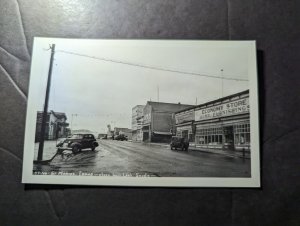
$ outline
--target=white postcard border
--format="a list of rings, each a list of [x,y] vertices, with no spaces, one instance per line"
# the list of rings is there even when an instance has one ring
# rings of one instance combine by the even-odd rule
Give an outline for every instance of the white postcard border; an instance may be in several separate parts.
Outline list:
[[[49,54],[50,58],[50,51],[42,53],[38,53],[38,49],[46,43],[60,43],[73,41],[96,42],[100,40],[92,40],[84,39],[84,40],[53,38],[35,38],[32,56],[28,99],[27,108],[24,147],[23,162],[22,183],[43,184],[95,185],[116,186],[133,186],[178,187],[260,187],[260,166],[259,125],[258,92],[257,62],[256,57],[256,45],[255,41],[199,41],[193,40],[187,42],[198,42],[202,45],[223,45],[230,46],[239,43],[248,46],[248,61],[249,87],[250,93],[249,97],[250,103],[251,145],[251,177],[247,178],[190,177],[163,177],[159,178],[153,177],[140,177],[100,176],[68,176],[46,175],[33,175],[34,140],[36,117],[36,110],[37,100],[40,98],[37,87],[39,86],[40,73],[48,69],[48,64],[41,66],[40,59],[41,54]],[[120,42],[124,41],[131,42],[139,42],[140,40],[103,40],[108,41]],[[188,40],[167,40],[174,42],[184,42]],[[142,40],[143,41],[155,41],[153,40]],[[164,41],[162,40],[155,40],[156,41]]]

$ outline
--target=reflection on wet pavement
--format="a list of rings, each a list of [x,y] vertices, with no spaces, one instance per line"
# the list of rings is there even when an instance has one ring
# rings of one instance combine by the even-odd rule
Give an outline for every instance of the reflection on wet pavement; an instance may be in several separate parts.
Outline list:
[[[53,160],[47,165],[41,165],[35,164],[33,170],[49,171],[64,170],[75,170],[79,168],[86,167],[95,167],[98,151],[83,151],[77,154],[74,154],[70,152],[67,153],[57,154]]]
[[[57,154],[49,164],[45,165],[38,165],[34,164],[33,174],[38,175],[60,175],[105,176],[140,177],[251,177],[251,167],[250,160],[234,157],[224,156],[219,154],[207,153],[192,151],[187,152],[170,150],[169,145],[149,145],[138,143],[124,141],[104,140],[99,140],[99,145],[94,152],[89,149],[82,150],[80,153],[74,154],[70,151],[66,151],[62,154]],[[46,141],[45,146],[43,160],[51,159],[55,155],[56,151],[55,141]],[[37,155],[38,145],[36,145],[35,152],[35,160]]]

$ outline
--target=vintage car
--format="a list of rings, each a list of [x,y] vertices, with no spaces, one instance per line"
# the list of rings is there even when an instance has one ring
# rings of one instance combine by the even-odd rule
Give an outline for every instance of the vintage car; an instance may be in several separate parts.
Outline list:
[[[179,149],[183,151],[183,150],[188,151],[189,145],[189,141],[186,139],[181,137],[175,136],[174,135],[171,139],[170,146],[171,150],[175,149],[175,150]]]
[[[65,150],[69,150],[73,152],[74,154],[79,152],[83,149],[91,149],[93,152],[97,146],[99,146],[98,142],[96,142],[96,140],[93,134],[74,134],[72,135],[64,140],[63,140],[56,145],[58,149],[58,151],[62,152]]]
[[[118,136],[114,137],[115,140],[126,141],[128,140],[127,136],[123,135],[125,134],[119,134],[121,135],[116,135]]]

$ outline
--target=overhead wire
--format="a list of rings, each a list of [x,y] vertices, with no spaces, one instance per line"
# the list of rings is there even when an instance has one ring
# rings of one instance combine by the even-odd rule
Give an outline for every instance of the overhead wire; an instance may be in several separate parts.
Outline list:
[[[54,52],[59,52],[74,55],[84,57],[107,62],[115,63],[132,66],[138,67],[155,70],[170,72],[175,73],[191,75],[198,76],[213,78],[217,79],[221,79],[237,81],[249,81],[246,79],[239,78],[235,78],[220,76],[212,75],[202,74],[194,72],[190,72],[172,69],[165,68],[161,67],[146,65],[118,60],[111,59],[102,57],[98,57],[85,54],[79,53],[63,50],[57,50]]]

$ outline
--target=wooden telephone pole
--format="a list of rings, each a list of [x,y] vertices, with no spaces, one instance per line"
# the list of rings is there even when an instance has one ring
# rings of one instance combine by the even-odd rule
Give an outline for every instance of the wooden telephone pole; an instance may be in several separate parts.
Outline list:
[[[49,67],[47,84],[45,100],[44,107],[44,111],[43,111],[41,128],[39,145],[37,161],[42,161],[43,157],[44,142],[45,136],[46,123],[48,114],[48,106],[49,98],[51,83],[52,70],[54,57],[55,49],[55,44],[52,44],[50,48],[51,50],[51,54],[50,63]]]

